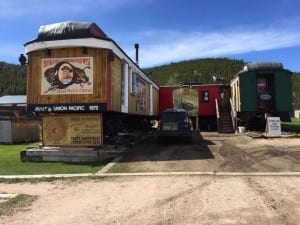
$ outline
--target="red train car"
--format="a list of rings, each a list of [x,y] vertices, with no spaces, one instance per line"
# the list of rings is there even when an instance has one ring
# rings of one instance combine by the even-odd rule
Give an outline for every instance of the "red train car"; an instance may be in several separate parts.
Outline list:
[[[170,86],[161,86],[159,92],[159,111],[160,115],[165,109],[170,108],[182,108],[188,111],[190,115],[193,119],[194,127],[201,130],[217,130],[217,122],[216,99],[221,103],[226,93],[228,89],[229,90],[227,85],[223,84],[205,84],[203,85],[192,85]]]

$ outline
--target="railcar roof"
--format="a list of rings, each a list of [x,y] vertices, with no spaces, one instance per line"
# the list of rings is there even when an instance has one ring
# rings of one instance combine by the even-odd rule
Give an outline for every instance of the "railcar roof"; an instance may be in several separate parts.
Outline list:
[[[283,67],[282,63],[276,62],[252,62],[254,63],[249,63],[245,65],[244,70],[248,71],[265,70],[282,70],[283,68]]]
[[[235,76],[236,77],[241,74],[246,72],[255,71],[261,71],[259,72],[268,71],[286,71],[291,73],[292,72],[284,68],[282,63],[276,62],[252,62],[254,63],[249,63],[244,66],[243,70],[239,71]]]
[[[45,25],[40,26],[37,39],[35,39],[29,42],[29,43],[39,41],[60,40],[68,39],[81,38],[87,38],[91,37],[100,38],[108,38],[106,34],[94,23],[86,22],[74,22],[68,21],[66,22],[55,23],[51,24]]]
[[[37,38],[24,44],[26,48],[26,53],[37,50],[48,48],[55,48],[65,46],[75,46],[100,47],[110,49],[115,53],[118,57],[128,59],[129,64],[132,65],[133,69],[141,72],[142,78],[149,82],[153,84],[156,89],[159,89],[158,85],[148,77],[146,73],[125,53],[115,41],[110,38],[100,29],[96,23],[90,22],[73,22],[69,21],[67,22],[63,22],[45,25],[40,26],[39,32]]]

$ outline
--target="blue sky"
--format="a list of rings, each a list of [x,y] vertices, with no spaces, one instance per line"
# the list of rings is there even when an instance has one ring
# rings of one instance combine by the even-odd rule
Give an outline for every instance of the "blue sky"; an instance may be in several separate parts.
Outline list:
[[[262,61],[278,61],[283,63],[285,68],[295,71],[300,71],[300,4],[299,0],[180,0],[64,0],[43,1],[37,0],[0,0],[0,61],[11,63],[18,63],[19,54],[24,52],[24,43],[36,38],[41,25],[66,21],[94,22],[132,58],[134,58],[134,43],[140,43],[140,67],[145,68],[190,59],[212,57],[227,57],[235,59],[242,59],[247,62]]]

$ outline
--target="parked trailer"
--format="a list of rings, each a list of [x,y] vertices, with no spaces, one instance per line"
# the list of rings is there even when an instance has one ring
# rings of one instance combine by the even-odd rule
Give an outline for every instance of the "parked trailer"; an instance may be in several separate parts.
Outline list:
[[[246,65],[243,70],[236,74],[234,79],[231,82],[231,94],[233,102],[233,107],[237,114],[238,125],[245,126],[249,129],[261,129],[265,127],[265,120],[267,116],[275,116],[280,117],[281,121],[290,121],[292,113],[292,82],[291,80],[292,72],[283,68],[282,63],[270,63],[264,62],[262,63],[251,63]]]
[[[40,26],[38,36],[35,40],[25,43],[26,53],[28,57],[27,102],[28,111],[41,116],[43,126],[43,145],[52,146],[90,146],[99,147],[103,146],[104,138],[109,137],[126,128],[134,121],[135,126],[148,124],[151,117],[158,116],[158,96],[159,88],[122,49],[99,28],[95,23],[65,22]]]

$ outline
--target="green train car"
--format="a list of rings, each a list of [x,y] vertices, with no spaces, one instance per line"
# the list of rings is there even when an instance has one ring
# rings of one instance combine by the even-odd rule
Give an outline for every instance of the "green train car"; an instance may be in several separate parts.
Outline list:
[[[269,63],[265,62],[263,63],[250,63],[245,66],[243,70],[236,74],[236,75],[230,84],[231,86],[232,106],[236,114],[238,125],[245,126],[249,129],[263,128],[265,125],[265,120],[267,116],[275,116],[280,117],[281,121],[289,121],[292,114],[292,72],[286,69],[284,69],[282,63]]]

